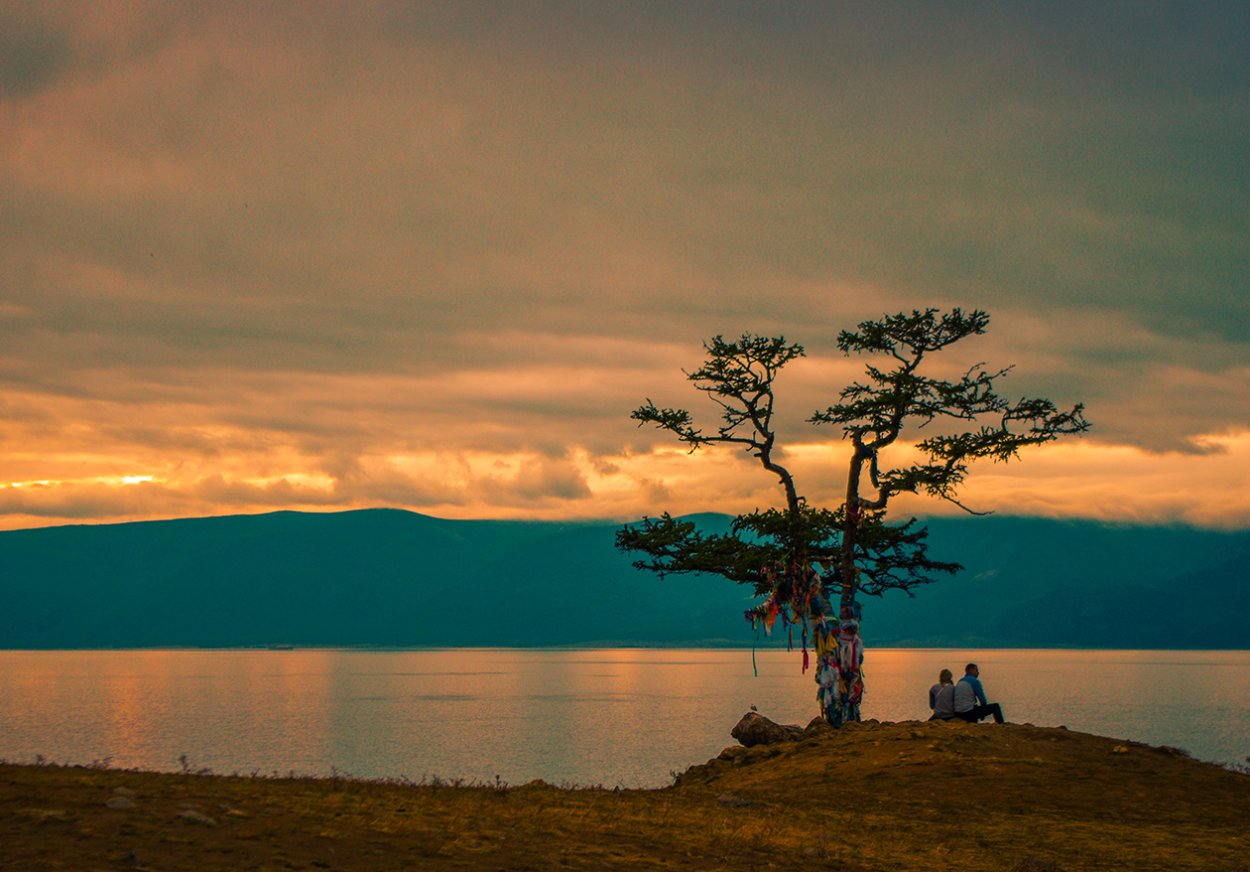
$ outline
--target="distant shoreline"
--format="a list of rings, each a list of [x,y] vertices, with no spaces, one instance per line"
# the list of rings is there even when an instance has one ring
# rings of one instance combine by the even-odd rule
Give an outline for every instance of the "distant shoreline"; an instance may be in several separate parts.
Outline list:
[[[295,645],[173,645],[136,645],[33,648],[29,647],[12,648],[0,646],[0,652],[43,651],[363,651],[682,651],[751,651],[751,642],[691,642],[669,643],[633,642],[580,642],[573,645]],[[1163,647],[1153,648],[1107,648],[1084,645],[985,645],[971,641],[965,645],[873,645],[869,642],[864,651],[1137,651],[1232,652],[1250,651],[1250,648]],[[784,643],[762,643],[754,648],[759,651],[784,651]],[[799,645],[793,650],[799,653]]]

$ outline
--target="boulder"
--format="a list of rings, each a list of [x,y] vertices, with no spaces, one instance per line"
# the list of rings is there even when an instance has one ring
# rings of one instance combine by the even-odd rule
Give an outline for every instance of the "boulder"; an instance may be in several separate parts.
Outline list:
[[[731,736],[745,747],[753,747],[757,745],[768,745],[794,741],[804,737],[804,729],[796,725],[788,725],[778,724],[755,712],[747,712],[731,731]]]

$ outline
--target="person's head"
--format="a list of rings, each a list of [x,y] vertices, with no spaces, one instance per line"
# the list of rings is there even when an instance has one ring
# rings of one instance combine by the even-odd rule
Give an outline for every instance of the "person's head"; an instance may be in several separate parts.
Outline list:
[[[953,682],[953,676],[951,670],[947,669],[942,669],[939,674],[939,682],[942,684],[949,684]]]
[[[968,663],[965,668],[965,674],[973,676],[979,676],[979,669],[976,663]]]

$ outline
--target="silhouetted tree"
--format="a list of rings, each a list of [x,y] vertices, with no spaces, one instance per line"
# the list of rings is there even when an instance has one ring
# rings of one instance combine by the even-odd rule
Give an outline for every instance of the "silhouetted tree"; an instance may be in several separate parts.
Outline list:
[[[707,360],[687,378],[721,408],[721,422],[713,434],[696,426],[688,410],[658,407],[649,399],[631,417],[670,432],[693,450],[712,445],[739,445],[777,477],[786,499],[783,507],[737,515],[725,534],[705,533],[668,513],[623,527],[615,537],[618,549],[645,555],[633,565],[659,574],[712,573],[752,586],[763,601],[745,616],[769,632],[778,618],[791,628],[800,627],[804,669],[808,668],[808,640],[817,654],[816,675],[821,712],[835,726],[859,718],[863,692],[860,594],[879,596],[892,589],[907,591],[963,567],[928,557],[926,529],[913,518],[897,524],[884,520],[890,499],[900,493],[926,493],[970,511],[957,497],[971,462],[982,457],[1007,462],[1022,448],[1088,429],[1081,404],[1062,412],[1048,399],[1005,400],[993,387],[1011,368],[992,370],[979,363],[953,381],[922,374],[927,357],[967,337],[984,333],[990,317],[983,311],[925,309],[860,323],[855,331],[841,331],[836,344],[846,354],[876,355],[885,362],[867,364],[864,379],[841,389],[838,403],[810,416],[810,424],[839,426],[850,449],[845,501],[834,509],[810,506],[798,490],[792,473],[777,460],[774,383],[781,370],[805,351],[782,337],[743,336],[732,342],[717,336],[705,344]],[[907,427],[925,428],[939,420],[956,425],[912,444],[923,459],[906,467],[884,468],[881,453],[897,443]]]

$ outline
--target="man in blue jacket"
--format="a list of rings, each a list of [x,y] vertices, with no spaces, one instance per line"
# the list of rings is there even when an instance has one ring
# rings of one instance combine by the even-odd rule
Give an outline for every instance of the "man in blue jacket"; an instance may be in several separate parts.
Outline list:
[[[968,663],[965,668],[965,674],[955,686],[954,693],[954,708],[956,716],[968,722],[977,722],[989,715],[993,716],[995,724],[1004,724],[1004,717],[999,703],[989,704],[979,677],[979,669],[975,663]]]

